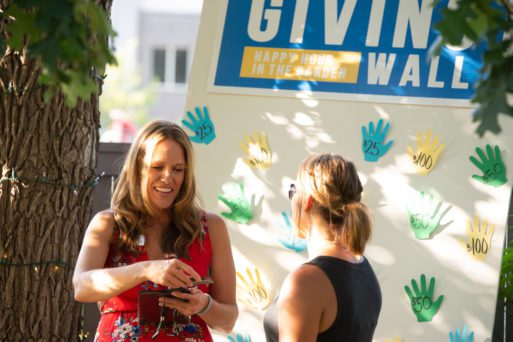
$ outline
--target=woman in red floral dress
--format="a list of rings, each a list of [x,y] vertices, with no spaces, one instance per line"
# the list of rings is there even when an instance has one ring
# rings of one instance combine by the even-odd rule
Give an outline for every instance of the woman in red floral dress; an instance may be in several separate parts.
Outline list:
[[[73,280],[76,301],[85,302],[99,302],[102,315],[94,341],[186,341],[191,342],[212,341],[208,327],[224,332],[231,332],[238,315],[235,294],[235,270],[228,233],[224,221],[216,215],[203,212],[196,204],[193,149],[187,134],[177,125],[166,121],[155,121],[145,126],[138,134],[128,153],[111,200],[111,209],[100,212],[93,219],[87,229],[75,269]],[[139,295],[141,291],[170,289],[185,288],[188,293],[172,292],[173,296],[178,298],[160,297],[154,308],[143,307],[144,311],[156,311],[157,317],[165,317],[161,324],[159,319],[143,321],[138,313]],[[193,285],[207,277],[212,278],[213,284]]]

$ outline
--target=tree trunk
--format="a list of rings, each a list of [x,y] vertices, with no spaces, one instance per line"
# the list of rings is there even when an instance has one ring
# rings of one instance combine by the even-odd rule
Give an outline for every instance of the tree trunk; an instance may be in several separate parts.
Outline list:
[[[87,101],[79,100],[75,109],[66,108],[64,96],[58,91],[46,103],[43,98],[44,87],[36,83],[41,69],[37,61],[28,59],[22,54],[8,49],[0,61],[0,170],[2,179],[0,185],[0,341],[79,341],[81,322],[81,306],[73,299],[72,275],[86,226],[90,218],[100,126],[98,97],[100,90]],[[109,12],[111,0],[99,1]],[[5,35],[5,26],[0,21],[0,35]],[[3,8],[11,1],[0,1]]]

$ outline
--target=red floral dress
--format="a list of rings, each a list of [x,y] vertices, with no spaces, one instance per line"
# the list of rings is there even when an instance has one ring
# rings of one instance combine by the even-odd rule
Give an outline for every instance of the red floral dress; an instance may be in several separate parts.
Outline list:
[[[138,292],[142,290],[163,290],[167,287],[147,281],[114,297],[100,303],[101,318],[95,336],[94,342],[157,341],[212,342],[212,337],[205,322],[198,316],[194,314],[189,324],[181,324],[170,322],[165,322],[155,340],[151,338],[158,325],[152,323],[140,325],[138,321],[137,312]],[[211,262],[211,244],[205,217],[201,220],[204,233],[202,247],[199,240],[195,240],[188,250],[190,259],[180,259],[185,263],[191,266],[202,277],[208,276]],[[139,246],[140,250],[139,256],[132,253],[120,251],[116,245],[117,234],[115,233],[110,248],[109,254],[106,261],[105,268],[118,267],[149,260],[147,253],[144,246]],[[199,285],[199,289],[206,293],[210,292],[209,285]]]

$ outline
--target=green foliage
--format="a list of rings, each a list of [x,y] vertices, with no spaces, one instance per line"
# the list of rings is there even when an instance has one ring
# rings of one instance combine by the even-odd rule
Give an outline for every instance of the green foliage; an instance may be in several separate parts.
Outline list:
[[[443,19],[434,26],[440,32],[440,37],[433,49],[433,54],[439,54],[444,45],[461,45],[465,37],[477,45],[484,43],[486,47],[483,66],[480,71],[480,76],[472,102],[477,103],[478,107],[473,114],[473,120],[479,122],[476,132],[482,137],[487,130],[496,134],[501,131],[498,120],[498,115],[502,113],[513,117],[513,105],[509,104],[507,99],[508,95],[513,97],[513,53],[512,49],[513,25],[513,3],[509,0],[458,0],[458,8],[443,8],[441,11]],[[505,35],[503,40],[503,33],[510,33]]]
[[[21,52],[25,49],[26,57],[39,59],[42,67],[39,82],[48,86],[47,98],[52,96],[51,89],[60,88],[66,97],[68,105],[75,106],[78,97],[85,99],[97,90],[95,77],[101,77],[104,73],[105,65],[116,63],[115,59],[108,46],[107,39],[116,35],[112,29],[106,13],[103,9],[92,1],[74,0],[53,0],[49,1],[27,0],[16,0],[7,7],[3,13],[0,10],[0,19],[5,21],[7,34],[0,43],[0,53],[4,54],[7,47]]]
[[[501,266],[501,273],[499,285],[499,297],[507,299],[509,301],[513,301],[513,240],[511,240],[503,251],[502,261]],[[513,226],[509,226],[508,230],[513,232]]]

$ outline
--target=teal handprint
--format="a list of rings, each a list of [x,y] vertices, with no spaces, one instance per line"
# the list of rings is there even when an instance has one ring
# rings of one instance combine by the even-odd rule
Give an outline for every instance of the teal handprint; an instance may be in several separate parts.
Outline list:
[[[250,221],[253,217],[253,212],[251,203],[247,199],[244,190],[244,185],[241,183],[228,183],[223,186],[224,195],[217,195],[217,198],[225,204],[230,210],[230,212],[222,212],[221,215],[231,220],[239,223],[244,224]]]
[[[228,336],[228,340],[231,342],[251,342],[251,340],[250,336],[246,334],[244,337],[241,333],[237,333],[235,338],[232,336]]]
[[[299,253],[303,251],[307,248],[306,240],[304,239],[298,238],[295,234],[293,230],[292,225],[288,216],[283,210],[281,213],[285,223],[283,226],[286,235],[285,239],[278,239],[279,242],[285,247]]]
[[[506,170],[503,162],[501,159],[501,154],[499,146],[496,145],[494,149],[495,151],[495,156],[491,147],[488,143],[486,146],[487,158],[479,147],[475,149],[482,162],[477,160],[473,155],[469,157],[470,161],[483,173],[483,176],[475,175],[471,177],[485,184],[490,185],[496,187],[503,185],[507,182],[506,174]]]
[[[407,207],[411,229],[412,229],[417,239],[429,239],[434,231],[439,227],[441,220],[453,206],[449,205],[446,209],[442,211],[442,202],[440,201],[436,202],[432,195],[421,192],[415,197],[410,202]]]
[[[439,296],[437,300],[433,300],[435,282],[436,280],[433,276],[430,280],[429,287],[428,289],[426,285],[426,276],[421,273],[421,287],[420,291],[416,279],[412,279],[411,284],[414,292],[413,294],[408,285],[404,287],[410,301],[413,312],[416,316],[418,322],[426,322],[431,321],[433,317],[438,311],[442,303],[444,297],[443,295]]]
[[[190,121],[182,120],[183,124],[196,134],[194,136],[190,136],[190,140],[196,143],[201,143],[208,144],[212,142],[216,137],[215,130],[214,126],[210,118],[209,112],[206,106],[203,109],[204,114],[202,115],[200,107],[195,107],[196,119],[190,111],[187,112],[187,115]]]
[[[453,332],[449,332],[450,342],[473,342],[474,340],[474,333],[473,331],[469,331],[468,327],[465,325],[463,329],[464,330],[456,329],[454,333]]]
[[[369,122],[369,130],[364,126],[362,126],[362,131],[363,139],[362,148],[364,155],[364,159],[369,162],[377,162],[380,157],[387,153],[393,143],[393,139],[384,145],[384,141],[386,137],[390,124],[387,122],[383,130],[382,129],[383,123],[383,119],[379,119],[377,126],[375,131],[373,121]]]

